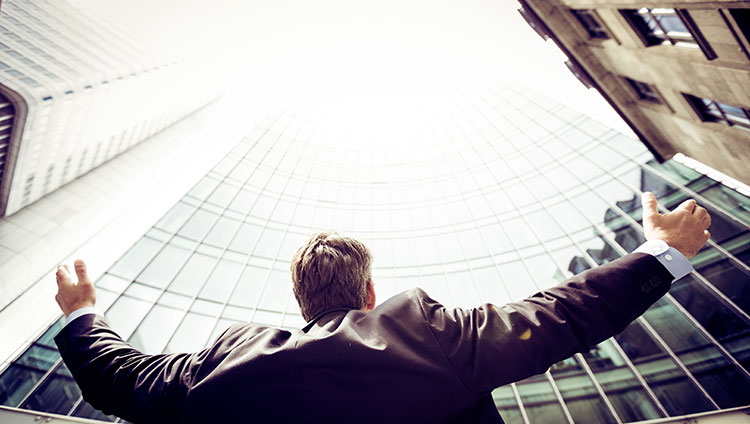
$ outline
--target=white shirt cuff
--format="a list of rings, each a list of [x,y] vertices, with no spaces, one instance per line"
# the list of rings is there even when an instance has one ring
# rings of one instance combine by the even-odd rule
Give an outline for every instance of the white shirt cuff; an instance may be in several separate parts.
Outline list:
[[[673,276],[672,284],[673,283],[693,271],[692,263],[681,253],[677,250],[671,247],[665,242],[661,240],[648,240],[632,252],[634,253],[639,252],[653,255],[658,260],[662,263]]]
[[[63,328],[69,324],[75,319],[85,315],[94,314],[99,314],[98,310],[94,307],[84,307],[74,311],[67,316],[65,324]]]

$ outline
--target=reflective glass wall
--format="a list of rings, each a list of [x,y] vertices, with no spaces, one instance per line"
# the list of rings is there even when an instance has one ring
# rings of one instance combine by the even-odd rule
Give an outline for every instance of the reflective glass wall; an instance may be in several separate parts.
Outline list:
[[[671,208],[693,196],[713,214],[712,239],[693,260],[695,272],[676,282],[668,295],[617,336],[557,364],[543,374],[497,389],[492,396],[507,423],[612,423],[637,421],[750,404],[750,199],[676,162],[657,164],[640,142],[630,139],[533,90],[492,83],[458,91],[413,110],[395,106],[387,111],[370,108],[365,120],[361,109],[296,103],[272,113],[203,178],[98,280],[99,307],[122,337],[147,353],[200,350],[233,322],[247,322],[295,329],[304,324],[291,291],[289,264],[294,251],[313,232],[333,229],[365,241],[374,253],[374,283],[380,300],[417,285],[448,306],[473,307],[485,302],[501,304],[526,297],[579,272],[625,255],[643,242],[639,193],[652,190],[665,208]],[[0,374],[0,403],[13,406],[110,420],[85,403],[50,340],[63,324],[61,319]]]

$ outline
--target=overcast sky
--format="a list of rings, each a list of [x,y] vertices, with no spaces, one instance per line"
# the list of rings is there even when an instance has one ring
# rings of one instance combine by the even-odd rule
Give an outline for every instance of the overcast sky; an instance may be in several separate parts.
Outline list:
[[[221,57],[227,64],[223,79],[230,82],[231,92],[250,100],[263,98],[244,93],[277,93],[311,91],[333,97],[351,97],[416,95],[445,86],[460,85],[478,80],[519,80],[548,94],[621,130],[628,129],[596,91],[585,89],[564,66],[565,57],[551,41],[545,42],[526,24],[517,11],[519,4],[513,0],[382,0],[369,2],[349,0],[214,0],[210,2],[194,0],[169,1],[165,0],[73,0],[79,7],[139,35],[142,41],[157,48],[178,50],[204,57]]]

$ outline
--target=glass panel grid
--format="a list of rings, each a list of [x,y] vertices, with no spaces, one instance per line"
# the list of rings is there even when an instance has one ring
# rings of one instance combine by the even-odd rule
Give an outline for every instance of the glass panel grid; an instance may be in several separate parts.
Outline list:
[[[241,322],[295,329],[304,324],[295,306],[289,275],[290,256],[311,232],[335,228],[362,240],[373,250],[375,287],[380,299],[417,285],[448,306],[472,307],[484,302],[502,303],[523,298],[583,270],[615,259],[641,242],[637,196],[644,190],[658,191],[669,205],[698,190],[712,200],[710,213],[734,217],[744,212],[745,199],[695,175],[670,169],[652,173],[648,154],[637,141],[627,139],[536,92],[495,83],[460,92],[414,125],[429,129],[421,133],[352,128],[341,123],[341,113],[295,104],[257,127],[110,269],[98,286],[112,294],[106,314],[116,330],[140,348],[154,353],[201,349],[232,323]],[[747,221],[731,218],[720,238],[699,261],[693,281],[677,285],[663,307],[649,311],[641,337],[621,335],[581,355],[556,364],[549,373],[497,390],[493,398],[507,422],[560,422],[606,422],[643,420],[712,408],[713,399],[722,407],[744,401],[727,389],[746,383],[747,358],[742,347],[748,325],[740,307],[749,295],[721,277],[739,271],[747,252],[740,247],[748,237]],[[0,376],[2,381],[24,372],[32,386],[4,388],[5,404],[45,398],[48,387],[67,387],[66,375],[49,371],[59,362],[57,355],[33,369],[25,365],[48,340],[36,342]],[[689,295],[691,291],[712,294],[708,302],[727,322],[725,326],[711,325],[709,316],[699,314]],[[661,311],[697,341],[686,347],[664,335]],[[96,415],[72,391],[70,397],[51,401],[49,408],[68,408],[64,413]],[[651,356],[638,353],[654,345],[659,349]],[[668,392],[685,394],[681,400],[670,399]]]

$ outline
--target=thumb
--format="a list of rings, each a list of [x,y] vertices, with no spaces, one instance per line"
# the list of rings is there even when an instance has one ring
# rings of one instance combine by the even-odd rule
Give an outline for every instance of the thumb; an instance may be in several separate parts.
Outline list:
[[[656,198],[653,193],[649,192],[644,192],[642,195],[643,218],[644,222],[653,220],[655,217],[659,216],[658,207],[658,203]]]
[[[90,284],[90,281],[88,277],[87,272],[86,266],[83,260],[78,259],[74,261],[74,266],[78,279],[78,283],[86,283]]]

